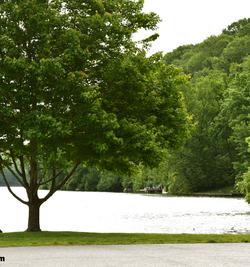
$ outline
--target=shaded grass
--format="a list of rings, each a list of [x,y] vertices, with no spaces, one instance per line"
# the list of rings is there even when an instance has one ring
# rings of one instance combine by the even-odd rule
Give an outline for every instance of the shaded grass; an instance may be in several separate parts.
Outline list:
[[[0,233],[0,247],[21,246],[39,246],[62,245],[118,245],[141,244],[154,244],[197,243],[246,243],[250,242],[250,234],[130,234],[108,233],[92,233],[70,232],[37,232],[33,233],[29,232],[18,232],[14,233]]]

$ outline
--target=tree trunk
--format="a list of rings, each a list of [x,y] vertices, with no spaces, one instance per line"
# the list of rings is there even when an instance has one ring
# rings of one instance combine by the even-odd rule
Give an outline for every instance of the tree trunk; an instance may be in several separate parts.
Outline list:
[[[41,231],[40,226],[40,209],[41,203],[39,198],[38,197],[38,187],[39,189],[38,180],[38,172],[37,151],[37,142],[35,139],[31,139],[30,142],[30,183],[29,187],[27,191],[29,202],[28,206],[29,208],[28,228],[27,231],[32,232],[36,232]]]
[[[36,232],[41,231],[40,226],[40,204],[38,203],[31,203],[28,205],[29,209],[28,226],[27,232]]]

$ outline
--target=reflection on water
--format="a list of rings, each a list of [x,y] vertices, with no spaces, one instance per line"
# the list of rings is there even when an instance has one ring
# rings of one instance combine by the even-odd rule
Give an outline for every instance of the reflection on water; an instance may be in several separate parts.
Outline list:
[[[152,197],[147,195],[118,193],[82,192],[67,192],[59,191],[41,207],[41,228],[44,230],[55,231],[72,231],[95,232],[126,232],[149,233],[217,233],[240,232],[250,232],[250,207],[243,199],[227,198],[189,197],[168,197],[156,196]],[[0,229],[6,232],[13,231],[22,231],[26,229],[28,211],[26,206],[20,203],[16,200],[8,193],[6,188],[0,188]],[[25,197],[25,192],[20,188],[13,189],[21,196]],[[41,197],[47,191],[40,191]]]

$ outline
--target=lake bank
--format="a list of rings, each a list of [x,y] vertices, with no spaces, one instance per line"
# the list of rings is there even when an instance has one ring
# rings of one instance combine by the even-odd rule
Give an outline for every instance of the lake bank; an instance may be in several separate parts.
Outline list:
[[[195,193],[190,193],[178,195],[165,194],[168,196],[172,196],[193,197],[209,197],[226,198],[243,198],[243,195],[239,193],[219,193],[213,192],[215,193],[205,192],[199,192]]]

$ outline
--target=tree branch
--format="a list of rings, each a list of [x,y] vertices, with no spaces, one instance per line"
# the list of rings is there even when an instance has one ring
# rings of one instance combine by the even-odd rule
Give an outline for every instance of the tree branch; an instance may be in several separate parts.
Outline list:
[[[10,150],[10,155],[13,163],[16,171],[19,176],[23,177],[23,175],[20,170],[19,170],[13,155],[11,151]]]
[[[21,185],[25,188],[26,188],[25,184],[23,182],[18,176],[11,168],[12,167],[6,166],[7,168],[12,174]]]
[[[52,181],[58,177],[63,171],[60,171],[60,172],[54,175],[53,176],[52,178],[47,180],[48,181],[41,182],[40,181],[39,186],[46,184]]]
[[[23,155],[22,157],[21,155],[19,158],[20,163],[23,176],[22,175],[24,183],[27,184],[28,187],[28,181],[27,180],[25,168]]]
[[[19,159],[22,171],[20,171],[18,167],[12,152],[11,153],[11,150],[9,154],[12,160],[14,167],[16,171],[16,173],[11,169],[9,168],[11,167],[7,167],[9,170],[16,178],[21,185],[26,188],[29,186],[28,182],[27,182],[25,170],[24,164],[23,160],[22,163],[19,157]],[[22,180],[17,176],[19,175],[22,179]],[[20,157],[23,158],[23,156]]]
[[[1,168],[1,173],[3,177],[5,183],[8,189],[8,190],[12,195],[12,196],[22,203],[26,205],[28,205],[28,203],[29,202],[25,201],[16,195],[12,190],[8,181],[7,180],[3,170]]]
[[[68,181],[76,170],[80,164],[79,162],[75,164],[75,165],[69,173],[62,181],[59,185],[56,186],[56,190],[58,190],[62,188]]]
[[[62,188],[62,186],[66,184],[66,183],[71,177],[76,170],[77,168],[80,164],[80,162],[79,162],[77,163],[76,163],[72,169],[61,182],[62,183],[59,183],[56,187],[55,179],[52,180],[51,188],[49,192],[44,198],[40,199],[41,203],[43,203],[51,197],[55,192],[61,188]]]

